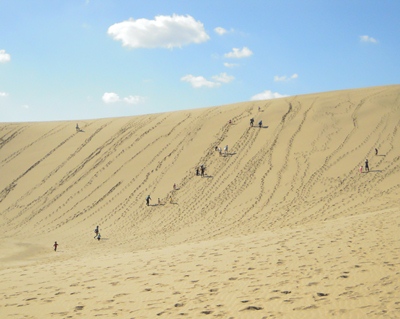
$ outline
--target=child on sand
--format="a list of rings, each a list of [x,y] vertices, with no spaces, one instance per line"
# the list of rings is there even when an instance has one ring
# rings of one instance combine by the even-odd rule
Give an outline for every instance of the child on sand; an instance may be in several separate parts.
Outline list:
[[[53,246],[54,247],[54,251],[56,251],[58,246],[58,244],[56,240]]]

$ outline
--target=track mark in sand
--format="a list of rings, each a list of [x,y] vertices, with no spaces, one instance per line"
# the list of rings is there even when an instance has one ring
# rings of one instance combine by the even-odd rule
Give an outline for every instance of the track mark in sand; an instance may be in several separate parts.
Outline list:
[[[48,178],[49,178],[62,167],[86,145],[87,145],[94,136],[104,128],[104,126],[99,129],[87,139],[85,143],[80,147],[71,155],[60,165],[38,184],[21,196],[14,204],[3,211],[5,213],[18,206],[21,201],[32,193],[36,189],[45,183]],[[15,179],[12,183],[13,184],[17,183],[21,179],[26,175],[38,165],[49,157],[71,139],[76,135],[71,135],[60,143],[46,154],[23,173]],[[18,217],[25,212],[25,210],[29,209],[31,205],[38,201],[40,201],[42,197],[47,197],[51,192],[55,190],[55,188],[63,184],[63,181],[59,181],[57,185],[49,189],[44,195],[40,196],[26,206],[26,208],[21,210],[19,214],[9,221],[11,221]]]
[[[199,163],[207,163],[207,166],[214,166],[214,169],[219,171],[218,175],[220,181],[223,176],[229,172],[230,165],[224,164],[221,157],[216,157],[214,149],[215,145],[220,144],[227,134],[228,134],[229,130],[234,128],[229,124],[225,124],[221,130],[222,134],[217,143],[211,144],[209,148],[207,148],[205,152],[207,154],[199,160]],[[179,191],[181,198],[191,197],[193,193],[197,193],[199,197],[200,195],[199,201],[200,203],[202,198],[206,198],[210,196],[213,192],[213,187],[211,187],[204,189],[200,192],[195,190],[197,188],[189,187],[187,186],[193,185],[194,180],[193,177],[193,172],[188,172],[188,175],[181,181],[179,185],[182,185],[182,191]],[[177,221],[176,218],[178,218],[178,221],[182,220],[186,220],[185,223],[189,224],[193,223],[197,219],[202,217],[199,215],[195,216],[189,215],[186,213],[195,207],[197,201],[193,201],[195,202],[191,202],[189,207],[178,214],[173,215],[174,218],[170,218],[170,223],[163,220],[164,229],[170,228],[170,227],[174,228]],[[240,117],[235,117],[234,122],[238,121],[244,117],[242,114],[238,116]],[[231,148],[234,149],[237,147],[237,143]],[[241,136],[246,136],[248,131],[247,131]],[[219,166],[215,167],[215,164]],[[207,181],[204,178],[203,181]]]
[[[16,158],[31,147],[36,145],[35,144],[49,137],[58,133],[64,129],[67,125],[58,125],[45,133],[41,136],[14,152],[0,162],[0,166],[2,166],[10,162]],[[14,138],[15,138],[15,133],[18,133],[17,135],[19,135],[20,131],[22,132],[27,129],[29,128],[29,126],[27,127],[23,127],[18,130],[18,132],[13,133],[12,139],[11,137],[6,139],[7,142],[9,142]],[[2,143],[0,143],[0,150],[2,146]]]
[[[272,170],[271,155],[278,142],[279,137],[282,130],[285,126],[287,120],[293,109],[292,101],[289,105],[287,112],[283,114],[280,124],[275,130],[273,134],[272,142],[268,143],[263,147],[247,162],[242,171],[238,173],[236,178],[231,183],[232,187],[227,187],[223,188],[223,191],[226,195],[219,194],[216,200],[226,202],[227,204],[222,206],[218,211],[221,218],[224,216],[223,212],[227,211],[230,204],[230,198],[233,198],[239,194],[235,191],[237,183],[244,185],[249,183],[254,177],[259,166],[266,162],[270,163],[268,172],[263,175],[266,176]],[[255,202],[247,209],[241,213],[241,217],[237,218],[231,223],[225,222],[225,226],[219,227],[219,231],[213,231],[221,234],[229,231],[229,229],[242,220],[257,204],[262,195],[260,192]],[[295,114],[301,109],[297,108]],[[243,176],[245,176],[246,180],[243,180]],[[240,192],[244,188],[239,188]]]
[[[25,127],[18,127],[18,129],[14,131],[9,132],[8,130],[5,135],[3,135],[0,139],[0,149],[12,141],[26,129]],[[4,162],[7,162],[7,158],[3,160],[2,159],[1,164]],[[6,125],[6,127],[2,129],[4,130],[8,127]]]

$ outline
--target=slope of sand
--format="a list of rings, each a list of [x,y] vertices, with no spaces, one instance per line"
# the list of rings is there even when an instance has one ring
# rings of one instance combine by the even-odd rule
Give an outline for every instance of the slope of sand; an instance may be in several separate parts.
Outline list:
[[[290,97],[274,100],[247,102],[203,109],[121,118],[79,121],[81,132],[75,132],[76,122],[22,123],[0,123],[0,318],[328,318],[400,318],[400,131],[400,85],[395,85]],[[263,128],[248,126],[251,117],[263,121]],[[206,166],[205,177],[196,176],[195,170],[201,163]],[[213,148],[229,146],[227,155],[220,156]],[[99,242],[93,238],[96,225],[100,226],[102,238]],[[370,173],[358,172],[368,157]],[[55,240],[60,244],[56,253],[52,247]],[[150,206],[146,206],[145,198],[151,194]]]

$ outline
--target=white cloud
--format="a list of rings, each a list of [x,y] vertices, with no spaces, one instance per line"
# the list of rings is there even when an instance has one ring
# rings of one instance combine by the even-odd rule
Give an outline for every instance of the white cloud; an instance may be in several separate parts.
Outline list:
[[[120,97],[115,93],[111,92],[107,92],[103,94],[102,98],[103,102],[107,104],[111,103],[115,103],[120,101]]]
[[[221,27],[217,27],[213,30],[218,34],[221,35],[225,35],[223,34],[227,33],[227,30]]]
[[[274,82],[281,82],[288,81],[298,78],[298,74],[294,73],[296,74],[294,74],[290,76],[289,77],[285,75],[286,76],[274,76]]]
[[[154,20],[150,20],[142,18],[137,20],[131,19],[118,23],[114,24],[108,28],[108,34],[112,36],[115,40],[120,40],[124,46],[135,48],[153,48],[160,47],[167,48],[180,47],[192,43],[199,43],[207,41],[210,38],[205,31],[202,23],[189,16],[171,15],[173,16],[160,16],[155,16]]]
[[[239,64],[231,63],[224,63],[223,65],[228,68],[233,68],[239,66]]]
[[[7,97],[8,95],[8,93],[4,92],[0,92],[0,97]]]
[[[182,81],[190,83],[194,88],[208,87],[210,88],[217,87],[221,85],[222,84],[218,82],[214,82],[206,80],[203,76],[199,76],[187,75],[183,77],[182,76],[181,81]]]
[[[212,88],[221,86],[222,83],[228,83],[236,79],[232,76],[228,75],[225,73],[221,73],[218,75],[212,76],[213,81],[208,80],[202,76],[198,76],[188,75],[182,77],[181,80],[182,81],[190,83],[192,87],[196,88],[207,87]]]
[[[11,59],[11,58],[10,54],[6,53],[6,51],[4,50],[0,50],[0,63],[5,63],[10,61]]]
[[[269,90],[267,90],[263,92],[255,95],[251,97],[251,100],[265,100],[279,98],[288,96],[286,95],[282,95],[278,93],[275,93]]]
[[[138,104],[144,101],[144,97],[138,96],[133,96],[131,95],[127,97],[123,98],[122,98],[117,94],[113,92],[107,92],[103,94],[102,99],[104,103],[109,104],[113,103],[122,102],[129,104]]]
[[[144,101],[144,98],[140,96],[134,96],[130,95],[130,96],[124,98],[123,101],[127,103],[128,104],[138,104]]]
[[[253,53],[250,49],[246,48],[248,47],[244,47],[241,49],[237,48],[233,48],[231,52],[225,54],[224,56],[228,58],[241,58],[248,57],[254,54]]]
[[[234,80],[235,79],[234,76],[230,76],[225,73],[221,73],[218,75],[216,75],[212,77],[212,79],[218,82],[224,83],[228,83]]]
[[[362,35],[364,36],[360,36],[360,40],[361,42],[372,43],[376,44],[378,41],[374,38],[367,35]]]

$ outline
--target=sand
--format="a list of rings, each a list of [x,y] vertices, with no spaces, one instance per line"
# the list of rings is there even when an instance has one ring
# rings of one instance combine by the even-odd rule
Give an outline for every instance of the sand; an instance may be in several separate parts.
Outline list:
[[[25,123],[0,123],[0,318],[379,318],[400,318],[400,135],[400,85],[320,93],[160,114],[96,120]],[[250,118],[263,121],[263,128],[249,126]],[[196,167],[205,164],[205,176],[196,176]],[[220,155],[214,148],[229,145],[227,154]],[[368,158],[370,172],[358,171]],[[94,227],[100,226],[101,240],[95,240]],[[144,202],[147,195],[151,196],[150,207]],[[55,240],[59,245],[56,252],[52,249]],[[82,131],[74,130],[77,122]]]

